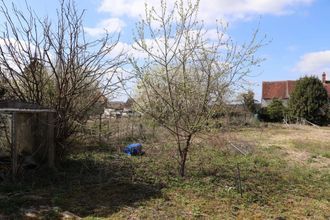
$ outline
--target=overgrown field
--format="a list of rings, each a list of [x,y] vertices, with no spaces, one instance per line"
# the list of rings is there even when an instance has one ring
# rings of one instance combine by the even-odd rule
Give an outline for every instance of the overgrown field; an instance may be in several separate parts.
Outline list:
[[[186,179],[178,177],[175,146],[167,136],[161,133],[143,142],[146,155],[139,157],[129,157],[117,151],[117,146],[111,145],[82,147],[72,153],[55,174],[45,170],[32,171],[24,176],[24,180],[19,184],[0,183],[0,217],[19,218],[25,213],[42,216],[46,219],[58,219],[62,211],[68,211],[86,219],[244,219],[330,219],[330,128],[294,127],[285,127],[281,125],[263,125],[257,128],[238,128],[227,131],[217,130],[208,132],[197,137],[190,152]],[[244,155],[230,147],[230,142],[248,154]]]

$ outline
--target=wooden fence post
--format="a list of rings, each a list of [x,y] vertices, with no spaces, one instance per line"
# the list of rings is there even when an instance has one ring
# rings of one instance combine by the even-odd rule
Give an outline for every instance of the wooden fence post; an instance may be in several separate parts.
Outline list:
[[[16,125],[17,114],[18,113],[14,112],[12,114],[11,132],[11,150],[12,174],[12,180],[15,181],[16,181],[16,177],[18,169],[18,158],[17,145],[16,136],[17,128],[16,130],[17,123]]]
[[[55,128],[54,115],[55,113],[52,112],[48,112],[47,115],[48,122],[47,123],[47,136],[48,154],[48,167],[52,169],[56,168],[55,167],[55,154],[54,137],[54,132]]]
[[[99,117],[99,145],[101,145],[101,139],[102,125],[102,114],[100,114]]]

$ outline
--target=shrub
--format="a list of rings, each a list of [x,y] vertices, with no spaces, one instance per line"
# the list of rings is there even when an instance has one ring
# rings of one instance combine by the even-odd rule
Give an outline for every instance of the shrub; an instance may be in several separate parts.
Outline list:
[[[256,106],[254,96],[254,92],[250,90],[246,93],[242,94],[243,102],[245,108],[250,112],[254,114],[255,112],[256,114]]]
[[[283,120],[285,112],[285,107],[282,102],[283,101],[277,100],[279,99],[274,99],[269,105],[267,108],[267,112],[269,117],[269,120],[273,122],[279,122]]]
[[[328,103],[328,97],[327,92],[324,87],[322,83],[318,78],[313,76],[309,77],[305,77],[301,78],[297,81],[296,86],[290,97],[289,104],[290,115],[294,118],[303,118],[316,124],[322,125],[327,123],[327,119],[328,109],[327,107]]]
[[[258,114],[258,119],[261,121],[267,122],[270,121],[269,116],[267,111],[267,107],[263,107],[261,108],[260,108],[257,114]]]
[[[280,122],[283,120],[285,113],[286,115],[287,110],[286,108],[280,100],[276,99],[275,99],[266,107],[262,107],[264,108],[259,109],[258,114],[258,119],[265,122]]]

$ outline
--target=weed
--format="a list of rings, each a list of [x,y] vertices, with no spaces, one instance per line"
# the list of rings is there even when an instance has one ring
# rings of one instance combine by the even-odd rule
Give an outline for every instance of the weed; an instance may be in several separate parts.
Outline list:
[[[198,218],[223,219],[243,218],[272,219],[294,218],[299,219],[326,219],[330,210],[330,173],[325,169],[318,169],[307,164],[293,162],[289,150],[300,152],[309,151],[309,158],[317,160],[320,154],[327,158],[329,148],[321,142],[314,140],[304,141],[297,141],[298,137],[302,140],[306,135],[303,129],[281,130],[278,126],[270,126],[263,131],[268,138],[258,135],[262,141],[256,145],[253,152],[245,156],[214,144],[217,142],[195,142],[191,149],[187,166],[188,173],[185,179],[177,176],[177,163],[174,159],[176,155],[170,142],[165,143],[158,141],[144,143],[145,156],[139,157],[130,157],[114,151],[113,147],[105,145],[78,149],[69,156],[56,173],[49,175],[47,170],[40,170],[24,177],[19,184],[0,183],[0,213],[16,217],[20,212],[21,208],[45,206],[58,207],[62,210],[67,210],[89,220],[109,219],[194,219]],[[239,137],[249,139],[256,136],[257,128],[245,128],[240,131],[227,131]],[[243,198],[237,189],[237,163],[240,167]],[[44,215],[55,216],[57,212]],[[153,140],[162,140],[157,138]]]

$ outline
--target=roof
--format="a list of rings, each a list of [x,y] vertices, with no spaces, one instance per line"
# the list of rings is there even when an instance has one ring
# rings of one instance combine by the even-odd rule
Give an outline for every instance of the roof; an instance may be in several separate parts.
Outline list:
[[[124,108],[128,109],[132,108],[133,102],[135,102],[131,99],[129,99],[125,102],[119,101],[114,101],[108,102],[108,108],[114,109],[117,110],[123,110]]]
[[[295,87],[296,81],[288,80],[286,81],[279,81],[263,82],[262,87],[262,99],[266,100],[269,99],[289,99],[290,95],[294,89]],[[330,82],[326,80],[326,83],[322,83],[327,92],[329,98],[330,96]]]
[[[108,107],[112,109],[119,110],[125,109],[124,108],[125,102],[117,101],[110,101],[112,102],[108,102]]]
[[[24,102],[19,101],[15,100],[3,100],[5,101],[0,101],[0,112],[22,112],[26,113],[41,112],[57,112],[54,110],[45,108],[37,104]]]
[[[57,111],[50,109],[32,109],[16,108],[0,108],[0,112],[9,113],[17,112],[26,113],[41,113],[43,112],[54,113]]]
[[[288,99],[295,87],[296,81],[286,80],[288,81],[279,81],[263,82],[262,85],[262,99],[276,99],[274,98],[281,99]]]
[[[328,84],[328,80],[326,84],[325,82],[323,85],[326,90],[327,90],[328,96],[329,98],[330,96],[330,81]]]
[[[25,102],[14,100],[2,100],[4,101],[0,101],[0,108],[16,108],[33,109],[42,109],[42,107],[40,105],[32,103]]]

